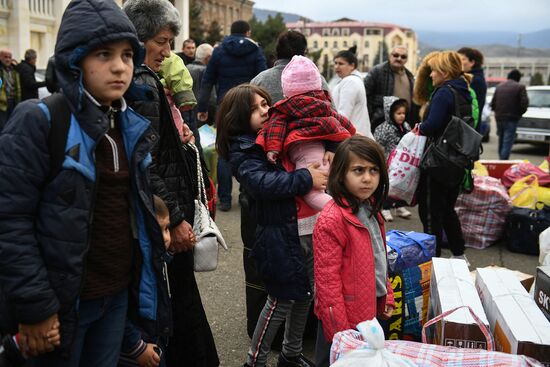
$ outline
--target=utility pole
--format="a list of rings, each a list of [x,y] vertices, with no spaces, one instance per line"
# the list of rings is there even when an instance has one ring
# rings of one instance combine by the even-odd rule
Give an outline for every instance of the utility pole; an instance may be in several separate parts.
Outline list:
[[[522,35],[520,32],[518,35],[517,56],[519,58],[520,56],[522,44]]]

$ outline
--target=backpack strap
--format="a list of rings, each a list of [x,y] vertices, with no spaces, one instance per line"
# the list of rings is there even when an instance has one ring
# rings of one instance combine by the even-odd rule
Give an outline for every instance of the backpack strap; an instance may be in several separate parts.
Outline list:
[[[71,112],[64,96],[62,93],[55,93],[43,99],[42,102],[45,104],[49,111],[49,118],[50,128],[48,136],[48,149],[50,156],[50,170],[47,178],[47,182],[51,182],[61,170],[65,155],[65,149],[68,137],[68,133],[70,125]]]
[[[458,91],[450,85],[446,84],[453,94],[454,98],[455,108],[454,115],[462,119],[469,125],[474,128],[475,121],[472,115],[473,111],[472,105],[467,99],[467,98],[458,93]],[[460,106],[466,106],[463,108]]]

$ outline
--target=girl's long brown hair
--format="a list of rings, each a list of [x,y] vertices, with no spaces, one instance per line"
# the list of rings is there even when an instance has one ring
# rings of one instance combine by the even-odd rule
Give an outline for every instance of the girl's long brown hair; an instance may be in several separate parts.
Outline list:
[[[249,84],[242,84],[231,89],[225,94],[220,105],[219,105],[216,117],[216,124],[217,128],[216,135],[216,149],[220,157],[229,160],[230,138],[245,134],[255,134],[250,127],[250,120],[252,112],[252,106],[255,94],[259,95],[267,101],[268,105],[271,105],[271,99],[269,93],[261,87]]]
[[[328,181],[328,190],[337,204],[342,207],[351,207],[354,214],[357,212],[361,204],[360,200],[351,194],[345,185],[345,177],[349,168],[350,156],[352,153],[361,158],[376,165],[379,169],[380,173],[380,180],[378,186],[371,197],[372,211],[372,215],[377,215],[388,195],[389,185],[388,171],[383,149],[377,142],[370,138],[359,135],[355,135],[342,142],[337,149],[331,166]]]

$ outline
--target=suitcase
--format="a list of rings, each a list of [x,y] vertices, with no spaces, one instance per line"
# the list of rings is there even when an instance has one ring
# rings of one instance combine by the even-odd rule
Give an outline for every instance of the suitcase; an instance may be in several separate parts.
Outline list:
[[[550,226],[550,207],[541,203],[537,203],[537,209],[514,207],[507,217],[507,227],[508,249],[513,252],[535,255],[539,255],[539,237],[540,233]]]

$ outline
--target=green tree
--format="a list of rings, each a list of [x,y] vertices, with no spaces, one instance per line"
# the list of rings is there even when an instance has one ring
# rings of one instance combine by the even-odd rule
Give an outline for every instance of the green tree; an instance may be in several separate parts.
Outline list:
[[[537,72],[536,73],[532,75],[530,81],[530,85],[533,86],[544,85],[543,77],[541,73]]]
[[[222,33],[222,29],[218,22],[216,20],[212,21],[207,31],[205,41],[210,44],[213,45],[217,42],[222,40],[223,36]]]
[[[317,66],[319,61],[319,60],[321,56],[323,49],[318,49],[320,50],[310,52],[309,51],[308,56]]]
[[[275,17],[269,16],[265,22],[261,22],[254,16],[249,22],[252,33],[252,38],[259,43],[262,48],[267,59],[274,58],[276,53],[276,44],[279,35],[287,29],[284,19],[279,12]]]
[[[547,85],[550,85],[550,73],[548,76]]]
[[[388,54],[389,51],[386,42],[382,41],[381,40],[382,45],[381,49],[379,46],[378,51],[374,59],[373,60],[373,65],[376,65],[381,63],[387,61],[389,57]],[[382,56],[381,58],[380,52],[382,49]]]
[[[190,3],[189,26],[190,38],[194,40],[196,43],[198,45],[205,42],[205,34],[206,32],[204,28],[203,22],[201,17],[202,7],[198,0],[191,0]]]

